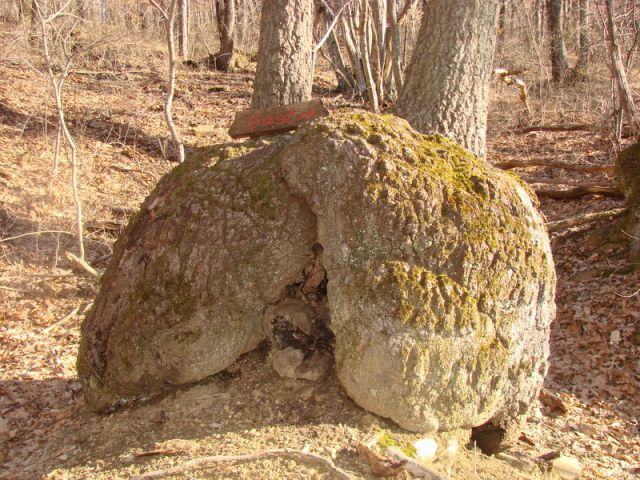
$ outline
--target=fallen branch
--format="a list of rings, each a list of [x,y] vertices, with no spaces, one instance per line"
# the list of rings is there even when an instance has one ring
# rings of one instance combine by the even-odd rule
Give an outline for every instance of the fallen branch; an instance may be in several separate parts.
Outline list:
[[[550,222],[547,223],[548,231],[551,233],[566,229],[577,227],[603,220],[609,220],[620,217],[627,212],[627,208],[618,208],[610,210],[599,212],[588,213],[579,215],[558,221]]]
[[[90,265],[83,259],[78,257],[70,252],[66,252],[67,259],[91,275],[97,278],[101,275]]]
[[[590,173],[613,173],[614,167],[613,165],[581,165],[568,162],[560,161],[529,160],[525,161],[521,160],[510,160],[503,162],[495,163],[494,166],[501,169],[507,170],[516,168],[537,167],[555,168],[579,172]]]
[[[573,125],[542,125],[526,127],[516,130],[517,133],[528,133],[536,131],[556,132],[567,131],[592,131],[597,129],[594,125],[582,124],[575,124]]]
[[[61,324],[65,323],[68,320],[77,315],[80,309],[80,305],[76,307],[70,312],[64,316],[59,320],[50,325],[44,329],[42,331],[43,334],[46,334]]]
[[[151,73],[151,70],[126,70],[120,71],[98,70],[83,70],[73,69],[68,73],[72,74],[93,76],[91,75],[96,75],[114,76],[130,74],[144,74]]]
[[[236,455],[220,455],[197,458],[180,465],[171,468],[149,472],[133,477],[133,480],[138,480],[159,479],[175,475],[196,468],[210,467],[217,463],[226,462],[244,462],[256,460],[268,457],[282,457],[311,463],[319,465],[329,470],[334,474],[336,478],[343,480],[351,480],[351,476],[334,464],[332,460],[315,454],[298,450],[286,448],[261,451],[255,453]]]
[[[595,184],[579,184],[567,189],[558,189],[550,188],[546,185],[533,184],[532,187],[538,196],[555,199],[568,199],[577,198],[581,196],[596,194],[599,195],[615,197],[622,197],[623,195],[617,187],[613,186],[607,186]]]

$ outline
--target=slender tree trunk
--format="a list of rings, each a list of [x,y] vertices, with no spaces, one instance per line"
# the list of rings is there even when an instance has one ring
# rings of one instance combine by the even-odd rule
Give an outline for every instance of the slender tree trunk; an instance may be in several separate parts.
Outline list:
[[[30,17],[30,22],[29,43],[32,45],[36,44],[38,40],[38,31],[40,23],[39,12],[39,7],[38,0],[31,0]]]
[[[534,16],[536,31],[538,38],[542,38],[544,34],[544,17],[545,3],[541,0],[535,0],[535,9]]]
[[[235,28],[235,0],[216,0],[216,19],[218,30],[220,45],[219,51],[213,57],[213,67],[218,70],[225,71],[230,71],[232,67],[235,44],[233,36]]]
[[[107,5],[106,4],[107,0],[99,0],[99,14],[101,21],[106,22],[106,21],[108,17],[107,9]]]
[[[606,30],[607,42],[610,59],[609,65],[612,77],[615,83],[617,94],[633,137],[637,140],[640,132],[640,119],[632,96],[629,87],[619,45],[614,19],[614,13],[613,0],[605,0],[606,14]]]
[[[590,44],[589,27],[589,0],[579,0],[579,46],[578,59],[574,70],[578,76],[586,76],[589,63]]]
[[[563,0],[548,0],[547,5],[547,11],[549,27],[549,31],[551,36],[551,56],[552,76],[553,82],[562,82],[568,68],[568,63],[566,57],[566,53],[563,34]]]
[[[309,100],[311,95],[313,76],[313,0],[268,0],[263,3],[260,32],[258,59],[252,102],[252,109],[261,109]]]
[[[189,0],[179,0],[178,25],[178,52],[183,61],[189,60],[188,42],[189,30]]]
[[[414,52],[402,90],[394,108],[396,114],[407,119],[415,129],[425,133],[441,133],[480,156],[485,154],[486,125],[489,83],[496,40],[499,0],[430,0],[426,6],[421,27]]]
[[[85,20],[88,19],[89,10],[88,9],[87,0],[76,0],[76,4],[79,17]]]

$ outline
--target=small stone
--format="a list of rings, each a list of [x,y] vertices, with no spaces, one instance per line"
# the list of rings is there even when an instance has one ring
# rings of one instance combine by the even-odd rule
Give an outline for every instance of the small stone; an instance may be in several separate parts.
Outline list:
[[[217,127],[214,125],[198,125],[192,129],[192,134],[193,134],[197,136],[205,136],[210,135],[216,132]]]
[[[429,437],[425,437],[415,441],[413,444],[416,450],[416,454],[420,460],[425,461],[434,461],[438,447],[438,443],[434,439]]]
[[[610,342],[615,345],[617,345],[621,340],[621,334],[619,330],[615,330],[611,332],[610,337]]]
[[[582,467],[580,463],[576,458],[568,456],[561,456],[551,461],[551,464],[553,468],[563,480],[579,480],[581,476]]]

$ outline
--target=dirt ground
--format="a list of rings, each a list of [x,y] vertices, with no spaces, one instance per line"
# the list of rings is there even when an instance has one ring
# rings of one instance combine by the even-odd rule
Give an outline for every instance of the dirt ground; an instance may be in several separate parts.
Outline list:
[[[365,412],[345,396],[334,377],[318,384],[280,379],[267,364],[265,351],[251,352],[227,370],[202,383],[140,405],[102,416],[85,411],[74,367],[80,324],[98,289],[98,280],[74,269],[63,253],[76,251],[74,209],[69,187],[69,167],[62,161],[51,196],[48,192],[56,125],[47,80],[23,64],[0,59],[0,479],[119,479],[171,466],[199,456],[248,453],[283,447],[305,449],[331,459],[354,478],[373,478],[366,463],[356,453],[355,446],[382,429],[405,441],[415,439],[385,420]],[[590,228],[553,235],[553,246],[558,275],[558,314],[552,328],[551,368],[544,388],[562,402],[567,412],[551,411],[547,402],[535,406],[516,450],[532,458],[554,451],[577,458],[583,466],[583,478],[635,478],[640,471],[640,355],[640,301],[637,272],[629,269],[624,245],[612,232]],[[117,235],[157,180],[175,165],[164,159],[166,133],[162,113],[164,81],[162,67],[154,53],[147,61],[112,72],[78,71],[69,77],[65,92],[67,114],[80,148],[80,190],[85,216],[87,258],[92,261],[107,256]],[[611,143],[604,131],[520,132],[511,113],[520,108],[514,93],[496,84],[489,131],[489,159],[493,162],[534,159],[563,160],[579,164],[611,164]],[[225,74],[182,67],[179,73],[175,108],[177,124],[188,147],[230,140],[226,133],[235,112],[249,106],[252,72]],[[219,463],[213,468],[189,470],[187,478],[332,478],[331,472],[304,462],[277,457],[244,463]],[[433,468],[453,478],[554,478],[552,473],[525,474],[501,461],[470,450],[461,450],[454,456],[441,456]],[[549,221],[622,206],[624,201],[602,195],[569,200],[542,199],[541,206]],[[534,167],[516,170],[523,178],[551,184],[592,181],[612,184],[612,177]],[[329,83],[319,78],[315,92],[331,108],[354,101],[329,93]],[[541,100],[532,104],[541,121],[554,120]],[[200,125],[213,125],[205,135],[193,129]]]

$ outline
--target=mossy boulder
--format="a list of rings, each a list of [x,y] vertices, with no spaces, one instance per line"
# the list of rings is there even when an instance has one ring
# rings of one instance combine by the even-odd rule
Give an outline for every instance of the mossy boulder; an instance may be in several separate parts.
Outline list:
[[[262,149],[250,143],[240,147],[236,158],[227,159],[220,148],[201,151],[167,176],[152,194],[119,242],[93,309],[83,324],[79,368],[91,405],[99,409],[119,398],[154,393],[172,385],[194,381],[222,370],[266,334],[262,315],[293,301],[311,303],[333,334],[336,373],[348,394],[360,405],[413,431],[428,432],[477,427],[490,422],[499,426],[522,417],[538,392],[547,369],[549,326],[554,316],[555,277],[547,232],[526,185],[514,176],[495,169],[445,138],[419,134],[400,118],[363,113],[344,112],[312,123]],[[314,278],[313,286],[327,293],[310,298],[304,286]],[[312,320],[297,322],[312,332]],[[317,267],[309,274],[310,258]]]
[[[630,239],[630,256],[632,261],[637,262],[640,258],[640,143],[635,143],[621,152],[618,156],[615,163],[615,174],[617,183],[627,202],[629,209],[624,224],[623,229]]]

